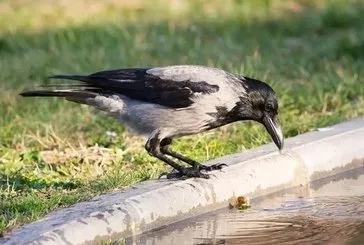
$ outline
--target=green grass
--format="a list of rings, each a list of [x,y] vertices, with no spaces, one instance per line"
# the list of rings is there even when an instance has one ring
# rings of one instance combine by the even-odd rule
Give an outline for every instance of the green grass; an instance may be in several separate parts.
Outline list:
[[[88,73],[112,68],[157,66],[173,64],[197,64],[218,67],[264,80],[270,83],[279,95],[282,122],[286,138],[345,120],[364,116],[364,2],[359,0],[324,0],[268,1],[260,0],[242,1],[162,0],[147,4],[142,1],[104,1],[94,8],[70,1],[63,5],[50,5],[43,1],[0,1],[0,234],[24,223],[32,221],[57,208],[64,207],[81,200],[85,200],[102,192],[125,187],[142,180],[156,177],[168,167],[149,156],[143,149],[143,139],[134,136],[115,121],[87,107],[56,99],[20,98],[17,94],[25,89],[48,82],[46,77],[55,73]],[[251,123],[238,123],[193,137],[187,137],[175,142],[174,148],[197,160],[201,161],[248,149],[271,141],[261,125]],[[107,131],[116,133],[116,137],[108,136]]]

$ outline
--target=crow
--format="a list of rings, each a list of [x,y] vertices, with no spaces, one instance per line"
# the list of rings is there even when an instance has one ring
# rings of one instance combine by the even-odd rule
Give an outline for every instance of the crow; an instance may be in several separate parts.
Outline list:
[[[78,82],[53,84],[54,89],[47,89],[23,92],[19,95],[28,97],[37,96],[47,96],[62,97],[70,101],[89,105],[107,113],[124,123],[129,128],[139,134],[149,136],[145,148],[149,154],[171,166],[174,170],[166,174],[168,178],[194,177],[209,178],[207,171],[221,169],[224,164],[219,164],[208,166],[199,163],[170,149],[173,138],[196,134],[238,121],[251,120],[262,123],[279,149],[283,148],[283,136],[278,117],[278,105],[276,93],[267,83],[245,76],[235,74],[216,68],[192,65],[176,65],[163,67],[145,68],[132,68],[102,71],[88,75],[54,75],[49,78],[56,79],[73,80]],[[170,157],[177,159],[190,165],[192,167],[183,167]]]

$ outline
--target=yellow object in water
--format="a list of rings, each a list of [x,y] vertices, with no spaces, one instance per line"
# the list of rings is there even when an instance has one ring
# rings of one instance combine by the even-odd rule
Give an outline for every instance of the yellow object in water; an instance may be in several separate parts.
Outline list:
[[[235,196],[229,199],[229,207],[230,209],[235,208],[242,210],[247,209],[251,207],[250,204],[250,199],[247,197],[241,196],[235,197]]]

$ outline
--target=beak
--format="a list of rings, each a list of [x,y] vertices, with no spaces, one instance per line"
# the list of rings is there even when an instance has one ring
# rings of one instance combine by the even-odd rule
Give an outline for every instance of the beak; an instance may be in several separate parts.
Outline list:
[[[282,150],[284,143],[284,139],[281,127],[277,116],[272,117],[268,115],[265,115],[264,119],[263,117],[263,124],[270,135],[272,139],[279,149],[280,150]]]

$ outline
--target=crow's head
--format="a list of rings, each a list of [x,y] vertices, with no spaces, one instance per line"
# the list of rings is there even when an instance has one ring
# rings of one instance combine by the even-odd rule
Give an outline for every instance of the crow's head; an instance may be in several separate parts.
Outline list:
[[[275,143],[279,149],[283,149],[283,143],[284,139],[278,116],[278,104],[276,94],[272,88],[267,84],[261,81],[246,77],[242,77],[241,79],[246,90],[246,95],[242,96],[237,104],[236,103],[235,112],[240,120],[253,120],[259,122],[263,124]]]

